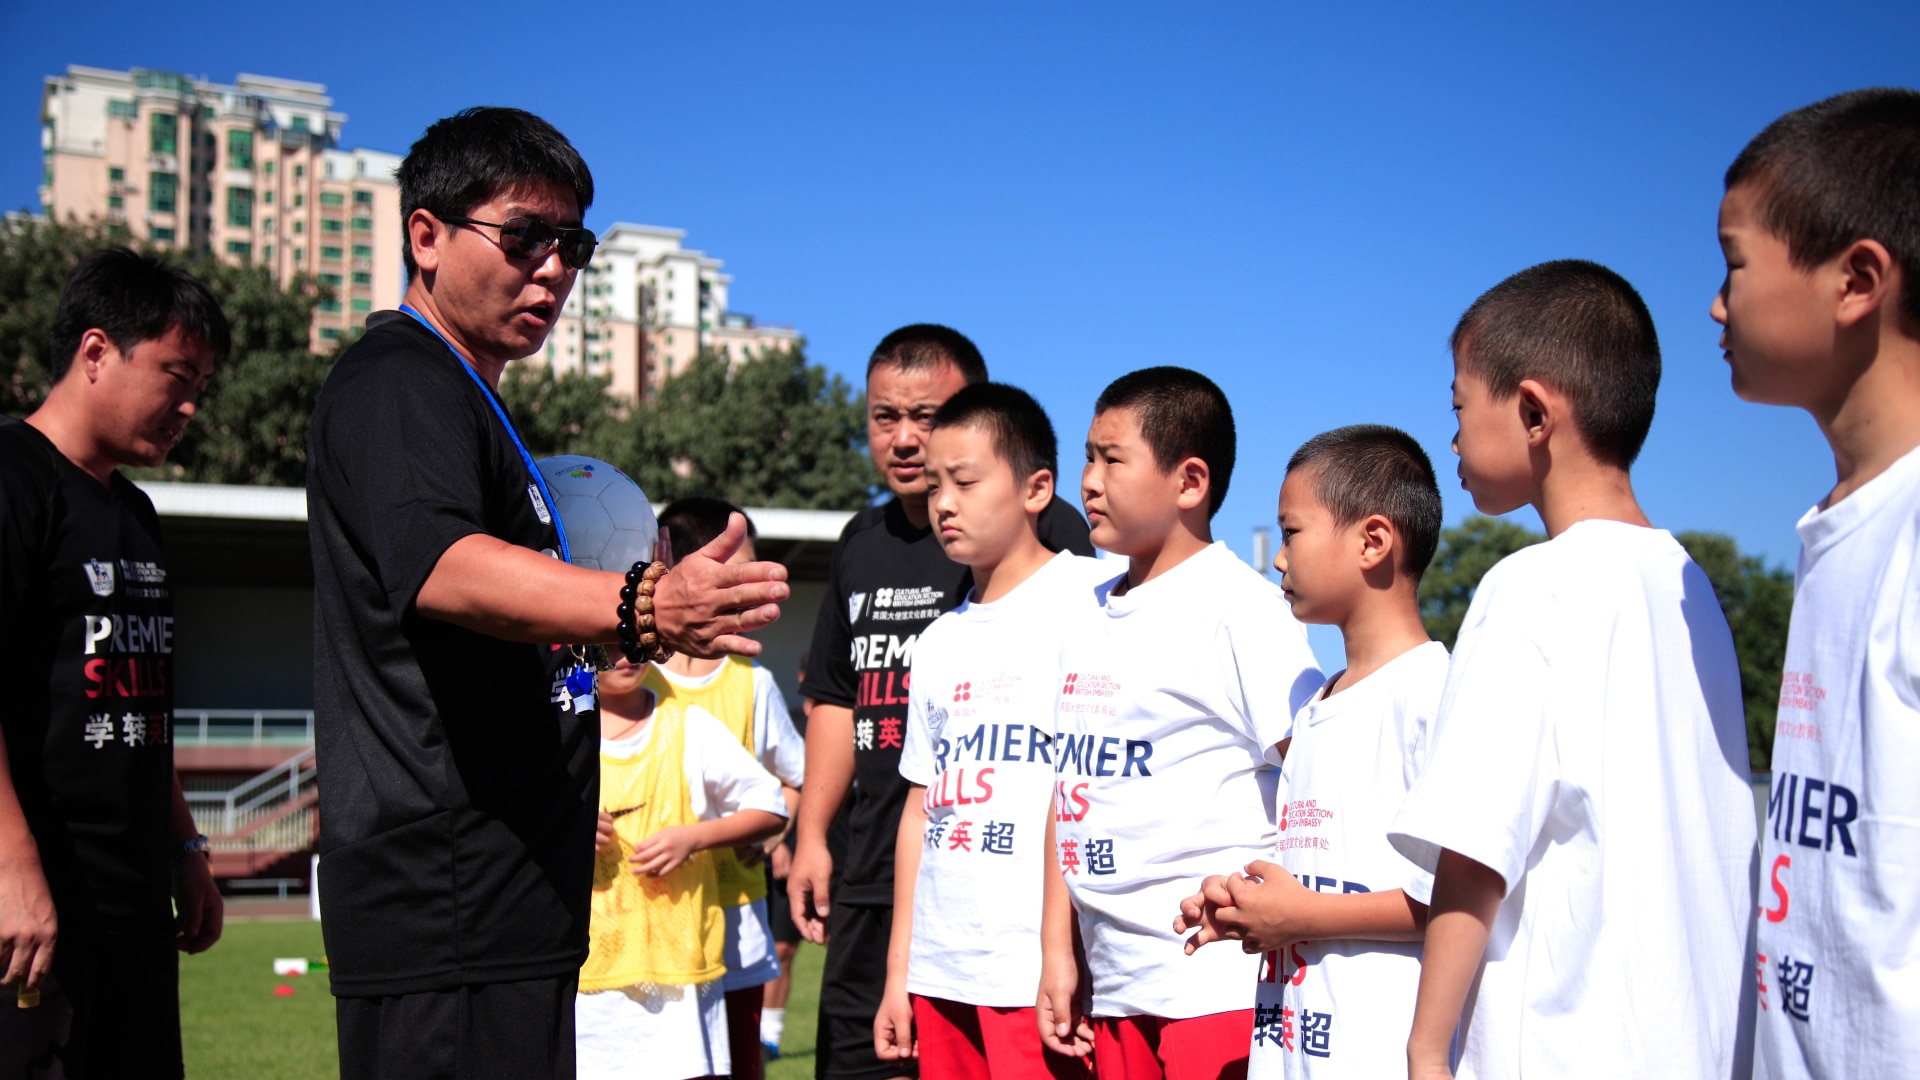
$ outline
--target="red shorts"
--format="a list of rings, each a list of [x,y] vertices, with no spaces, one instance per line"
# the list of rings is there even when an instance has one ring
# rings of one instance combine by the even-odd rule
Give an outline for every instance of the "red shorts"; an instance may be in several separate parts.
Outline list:
[[[1095,1032],[1094,1064],[1097,1080],[1246,1080],[1255,1012],[1248,1009],[1174,1020],[1151,1016],[1099,1017],[1090,1019]]]
[[[1089,1080],[1090,1074],[1084,1060],[1047,1052],[1041,1043],[1035,1007],[1002,1008],[968,1005],[943,999],[911,995],[921,1080]]]

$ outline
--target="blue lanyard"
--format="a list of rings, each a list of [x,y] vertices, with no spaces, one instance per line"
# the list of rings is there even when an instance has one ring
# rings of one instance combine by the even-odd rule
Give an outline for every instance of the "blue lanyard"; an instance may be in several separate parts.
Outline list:
[[[503,425],[533,481],[542,500],[557,536],[561,562],[570,562],[570,553],[564,527],[557,508],[546,483],[520,438],[514,425],[497,397],[438,329],[408,305],[403,303],[399,310],[412,317],[446,345],[460,367],[478,387]]]

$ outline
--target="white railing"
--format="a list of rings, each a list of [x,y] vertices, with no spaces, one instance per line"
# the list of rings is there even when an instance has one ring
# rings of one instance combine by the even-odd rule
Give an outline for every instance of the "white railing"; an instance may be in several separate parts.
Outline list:
[[[314,714],[312,710],[278,709],[175,709],[174,714],[174,741],[176,745],[311,745],[314,740]]]
[[[311,747],[284,762],[224,791],[189,791],[184,793],[199,829],[215,840],[215,845],[259,820],[271,816],[285,806],[301,798],[315,784],[315,754]],[[263,826],[257,833],[234,845],[243,848],[302,848],[311,841],[311,806]]]

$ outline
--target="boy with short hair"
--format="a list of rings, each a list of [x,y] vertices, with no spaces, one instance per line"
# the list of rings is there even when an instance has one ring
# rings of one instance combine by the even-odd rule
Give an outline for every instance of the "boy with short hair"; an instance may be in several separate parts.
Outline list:
[[[935,414],[927,450],[928,508],[936,536],[948,556],[971,570],[972,587],[958,608],[941,616],[922,634],[914,656],[901,775],[911,784],[899,824],[895,869],[895,904],[886,989],[874,1025],[875,1052],[883,1062],[918,1058],[923,1079],[1084,1077],[1084,1062],[1043,1051],[1031,1002],[1040,977],[1040,926],[1045,875],[1053,871],[1045,824],[1055,793],[1054,707],[1062,649],[1079,612],[1093,611],[1093,587],[1107,576],[1098,560],[1049,551],[1038,535],[1040,515],[1053,500],[1057,443],[1046,413],[1027,393],[1007,385],[982,382],[957,391]]]
[[[1755,834],[1737,656],[1709,580],[1668,532],[1652,529],[1634,497],[1628,473],[1651,424],[1661,364],[1653,321],[1640,297],[1620,275],[1590,262],[1565,259],[1521,271],[1480,296],[1452,333],[1459,472],[1479,511],[1498,515],[1532,504],[1551,539],[1502,559],[1481,581],[1458,638],[1425,769],[1388,833],[1393,846],[1435,875],[1408,1060],[1413,1077],[1447,1076],[1456,1027],[1462,1076],[1743,1076],[1752,1003],[1745,965]]]
[[[1122,376],[1101,393],[1089,433],[1082,491],[1095,546],[1129,559],[1128,571],[1097,588],[1099,609],[1069,643],[1056,711],[1060,734],[1054,761],[1061,783],[1057,854],[1073,907],[1061,891],[1049,895],[1038,1019],[1048,1048],[1082,1057],[1098,1042],[1095,1066],[1101,1079],[1246,1075],[1259,957],[1215,949],[1186,959],[1167,917],[1210,870],[1263,857],[1273,846],[1277,773],[1264,756],[1285,734],[1292,714],[1322,682],[1304,632],[1277,589],[1210,537],[1210,520],[1224,498],[1235,460],[1232,411],[1218,387],[1196,371],[1160,366]],[[1091,1025],[1080,1018],[1072,909],[1076,908],[1091,985]]]
[[[1388,426],[1357,425],[1323,433],[1303,445],[1289,461],[1279,500],[1280,551],[1273,562],[1294,615],[1303,622],[1335,625],[1342,631],[1348,662],[1294,718],[1291,736],[1268,758],[1281,766],[1280,836],[1274,862],[1254,861],[1243,874],[1207,879],[1200,894],[1183,902],[1176,932],[1197,929],[1188,950],[1225,937],[1268,956],[1259,986],[1250,1069],[1253,1077],[1377,1077],[1397,1074],[1405,1065],[1403,1041],[1412,1017],[1431,879],[1387,844],[1386,828],[1419,773],[1448,668],[1446,647],[1429,639],[1420,617],[1418,583],[1437,546],[1443,506],[1429,458],[1412,437]]]
[[[674,1080],[727,1075],[733,1067],[723,987],[726,925],[714,854],[779,834],[787,815],[779,784],[740,746],[737,735],[707,710],[681,699],[662,699],[645,685],[645,671],[624,660],[598,677],[601,779],[589,957],[581,969],[575,1006],[578,1074],[589,1080]]]
[[[1772,762],[1772,784],[1763,846],[1757,972],[1761,996],[1756,1077],[1861,1077],[1906,1074],[1920,1058],[1920,966],[1913,945],[1920,902],[1920,694],[1920,318],[1920,94],[1910,89],[1872,89],[1843,94],[1785,115],[1755,137],[1729,168],[1719,222],[1728,275],[1713,305],[1735,390],[1744,400],[1804,408],[1814,417],[1835,453],[1836,485],[1797,525],[1802,542]]]
[[[788,817],[797,805],[804,774],[804,749],[772,673],[750,659],[736,655],[707,660],[678,652],[662,664],[649,664],[642,684],[664,702],[698,706],[724,724],[748,753],[780,782]],[[774,948],[767,903],[768,880],[756,857],[746,859],[729,847],[712,852],[720,904],[726,915],[724,986],[734,1080],[757,1080],[762,1075],[760,1045],[762,987],[780,974],[781,966]],[[699,551],[724,531],[732,514],[745,512],[723,499],[691,495],[674,501],[659,516],[675,551]],[[755,527],[747,518],[747,537],[731,561],[739,563],[754,562]],[[785,829],[765,843],[777,847]]]

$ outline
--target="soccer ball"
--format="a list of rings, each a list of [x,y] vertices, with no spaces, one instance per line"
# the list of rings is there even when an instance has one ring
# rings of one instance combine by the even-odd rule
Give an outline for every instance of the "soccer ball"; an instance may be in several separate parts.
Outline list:
[[[608,463],[583,456],[562,455],[539,460],[536,465],[547,484],[568,543],[571,563],[582,567],[625,573],[635,562],[652,562],[660,528],[648,498],[634,480]]]

